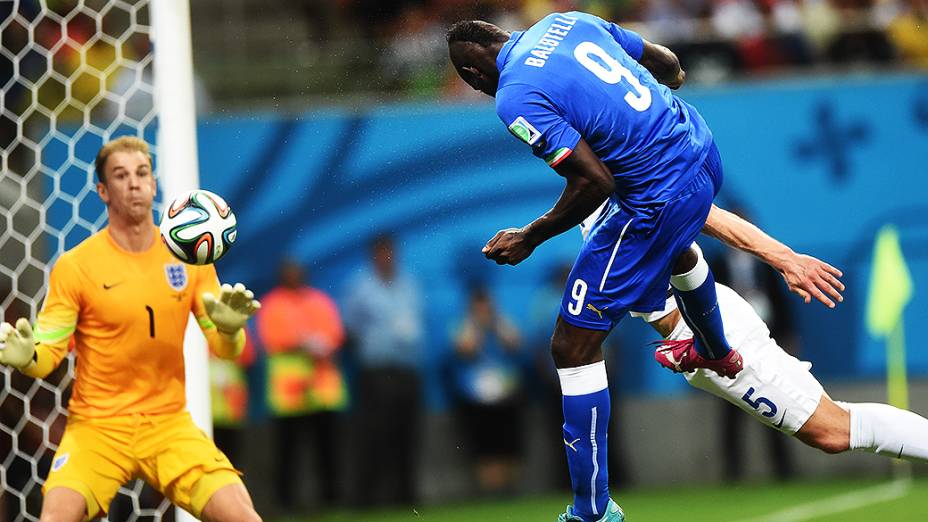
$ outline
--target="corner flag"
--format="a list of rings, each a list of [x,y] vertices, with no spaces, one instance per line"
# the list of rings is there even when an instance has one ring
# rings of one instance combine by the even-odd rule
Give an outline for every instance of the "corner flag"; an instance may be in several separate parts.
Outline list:
[[[866,324],[871,335],[878,338],[887,337],[901,320],[904,308],[911,299],[913,293],[911,275],[903,257],[896,228],[891,225],[885,225],[878,232],[874,247],[873,258],[873,268],[871,274],[866,315]]]
[[[903,316],[904,308],[912,298],[913,290],[911,275],[901,249],[897,230],[891,225],[885,225],[878,231],[874,246],[873,260],[866,314],[866,327],[873,337],[886,339],[888,403],[908,410],[908,401]]]

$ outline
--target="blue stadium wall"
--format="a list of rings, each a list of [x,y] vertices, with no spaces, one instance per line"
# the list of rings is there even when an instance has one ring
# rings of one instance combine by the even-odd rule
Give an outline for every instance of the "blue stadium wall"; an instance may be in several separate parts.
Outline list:
[[[449,333],[463,313],[468,286],[485,284],[536,347],[543,351],[557,307],[542,291],[557,267],[572,260],[580,237],[573,231],[542,245],[528,261],[516,267],[499,267],[482,259],[479,248],[500,228],[523,225],[551,207],[564,182],[503,129],[490,105],[474,105],[412,105],[349,111],[320,111],[290,116],[268,113],[203,119],[198,126],[201,185],[226,197],[240,221],[236,247],[218,264],[223,281],[244,281],[260,293],[273,286],[281,256],[296,258],[308,266],[312,283],[342,297],[353,274],[366,264],[368,241],[376,234],[389,231],[397,237],[400,264],[420,280],[428,333],[423,368],[429,370],[432,404],[442,404],[435,370],[449,349]],[[885,371],[882,342],[870,338],[863,327],[873,236],[882,223],[897,225],[917,289],[905,316],[910,371],[928,375],[928,352],[919,333],[928,319],[928,103],[928,77],[900,76],[769,82],[681,92],[707,118],[722,152],[727,177],[718,203],[745,207],[760,226],[797,249],[827,259],[845,270],[846,301],[834,311],[793,298],[793,311],[800,327],[802,357],[813,361],[818,375],[826,379],[881,378]],[[675,393],[687,388],[683,381],[653,365],[647,342],[654,338],[647,328],[627,318],[614,335],[619,349],[613,380],[630,393]],[[53,221],[75,212],[91,216],[100,205],[92,197],[79,208],[62,205],[48,214]],[[87,177],[77,172],[61,186],[66,193],[82,191]],[[75,153],[92,159],[98,143],[83,139]],[[69,245],[82,237],[80,231],[67,237]],[[55,151],[46,151],[45,162],[55,162]]]

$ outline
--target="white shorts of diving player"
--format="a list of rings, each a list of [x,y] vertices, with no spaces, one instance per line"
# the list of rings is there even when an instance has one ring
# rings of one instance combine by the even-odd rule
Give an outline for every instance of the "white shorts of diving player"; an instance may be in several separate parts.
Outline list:
[[[601,213],[610,200],[607,199],[592,213],[580,223],[580,230],[583,238],[585,241],[589,233]]]
[[[748,302],[731,289],[721,284],[715,284],[727,340],[743,356],[744,368],[734,379],[721,377],[714,372],[702,369],[684,374],[689,384],[726,400],[755,417],[761,422],[790,435],[795,434],[816,410],[824,392],[823,388],[810,372],[812,363],[799,360],[786,352],[770,337],[768,328]],[[663,311],[644,314],[631,312],[632,316],[639,317],[651,323],[669,314],[677,306],[674,298],[670,296]],[[668,338],[674,340],[693,338],[693,334],[681,318]]]

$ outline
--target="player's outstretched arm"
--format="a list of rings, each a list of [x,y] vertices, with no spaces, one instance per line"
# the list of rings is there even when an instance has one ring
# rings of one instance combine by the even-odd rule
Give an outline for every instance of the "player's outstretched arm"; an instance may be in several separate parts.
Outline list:
[[[566,179],[566,186],[554,207],[531,223],[519,229],[507,229],[499,231],[486,245],[482,251],[487,258],[495,261],[499,264],[508,264],[515,265],[528,257],[536,247],[545,241],[576,226],[600,206],[614,190],[615,182],[609,170],[594,153],[585,140],[581,139],[577,144],[572,153],[554,167],[555,171]]]
[[[734,214],[713,205],[708,216],[703,232],[722,241],[730,246],[752,254],[779,271],[791,291],[799,295],[806,303],[810,303],[813,297],[830,308],[835,306],[833,299],[839,302],[844,301],[841,292],[846,288],[839,278],[843,276],[840,270],[814,257],[797,253],[785,245],[765,233],[753,224]]]
[[[639,63],[643,66],[661,83],[673,89],[677,89],[683,85],[686,75],[681,66],[678,57],[670,50],[664,46],[643,40],[643,51]]]
[[[238,356],[244,347],[245,339],[244,327],[249,318],[260,308],[260,304],[254,297],[253,293],[240,282],[235,285],[222,284],[218,298],[209,292],[202,293],[202,299],[205,310],[211,324],[205,325],[201,322],[211,348],[220,358],[233,358]],[[214,326],[219,335],[218,342],[211,338],[209,326]]]

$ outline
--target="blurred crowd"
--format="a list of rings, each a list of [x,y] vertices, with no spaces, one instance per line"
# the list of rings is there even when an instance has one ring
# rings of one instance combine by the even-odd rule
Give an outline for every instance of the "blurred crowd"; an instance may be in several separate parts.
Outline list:
[[[458,19],[486,19],[508,30],[524,29],[549,12],[575,10],[590,12],[640,32],[647,39],[669,46],[679,55],[693,82],[714,83],[745,75],[804,68],[831,69],[859,65],[928,67],[928,0],[465,0],[448,1],[420,0],[399,0],[387,2],[339,2],[322,13],[316,8],[306,8],[306,20],[314,21],[307,30],[321,42],[357,33],[358,37],[382,43],[378,63],[390,86],[414,94],[455,98],[467,95],[465,86],[448,69],[443,35],[446,27]],[[319,24],[320,15],[330,17],[332,23]],[[331,27],[352,28],[336,34]],[[303,2],[315,6],[318,2]]]
[[[359,0],[235,1],[203,0],[190,4],[198,112],[255,105],[256,101],[302,105],[316,101],[350,103],[371,97],[378,100],[408,97],[456,99],[475,95],[454,74],[448,63],[444,33],[449,24],[461,19],[485,19],[509,30],[523,29],[551,11],[583,10],[632,28],[650,40],[667,45],[679,55],[691,82],[709,84],[746,76],[799,71],[825,71],[893,67],[928,68],[928,0],[449,0]],[[0,18],[11,19],[4,29],[4,53],[0,53],[0,74],[17,72],[23,80],[7,84],[8,106],[18,112],[24,102],[45,107],[35,119],[50,111],[63,121],[91,107],[103,127],[118,117],[131,124],[146,124],[151,118],[151,76],[146,13],[131,17],[126,10],[67,1],[51,3],[47,12],[35,0],[0,8]],[[54,74],[44,74],[49,58],[54,62]]]
[[[928,0],[506,0],[471,2],[396,1],[394,18],[362,19],[358,22],[387,33],[389,44],[383,61],[388,70],[401,71],[406,78],[406,89],[423,90],[423,78],[444,66],[446,50],[441,37],[444,27],[458,19],[480,17],[509,30],[523,29],[550,12],[572,10],[590,12],[638,31],[647,39],[668,46],[678,54],[691,81],[710,84],[744,76],[799,69],[832,70],[849,67],[901,65],[922,68],[928,67]],[[446,97],[462,96],[466,86],[447,72],[440,78],[436,78],[433,87]]]

